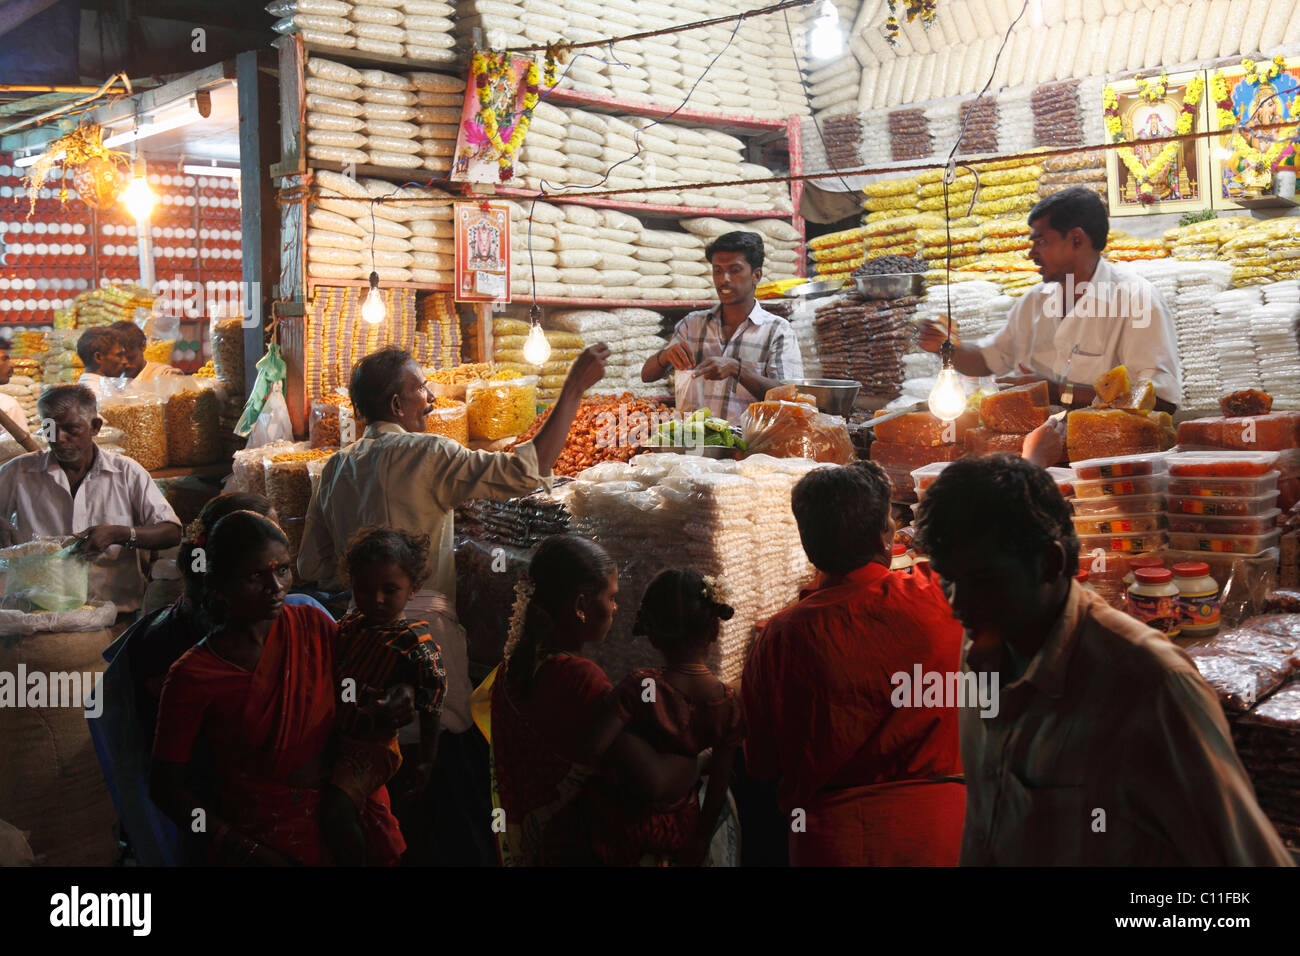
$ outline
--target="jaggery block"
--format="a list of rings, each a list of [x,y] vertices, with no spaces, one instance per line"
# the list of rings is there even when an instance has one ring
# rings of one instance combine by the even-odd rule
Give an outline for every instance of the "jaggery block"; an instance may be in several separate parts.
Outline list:
[[[1021,456],[1023,444],[1026,433],[1004,433],[981,427],[969,430],[965,436],[965,450],[969,455],[1006,454]]]
[[[1126,366],[1121,365],[1110,370],[1099,377],[1094,384],[1094,389],[1096,393],[1096,403],[1101,406],[1108,406],[1121,396],[1131,390]]]
[[[1268,414],[1271,410],[1273,401],[1272,397],[1266,393],[1256,389],[1246,389],[1229,394],[1220,399],[1220,409],[1225,417],[1251,416]]]
[[[1232,417],[1214,417],[1191,420],[1180,423],[1177,428],[1178,444],[1192,448],[1196,447],[1253,451],[1277,451],[1300,447],[1300,411],[1280,411],[1261,415]]]
[[[1049,414],[1050,399],[1047,382],[1041,381],[1031,385],[1009,388],[987,396],[980,403],[980,415],[983,425],[991,430],[1004,433],[1028,433],[1046,421]]]
[[[944,444],[932,446],[924,446],[875,440],[870,447],[870,459],[891,470],[907,472],[931,463],[945,461],[955,461],[961,454],[964,449],[961,444]]]
[[[1094,409],[1073,410],[1067,417],[1067,441],[1068,457],[1071,462],[1095,458],[1161,451],[1161,426],[1152,418],[1114,409]]]
[[[1154,385],[1150,380],[1139,380],[1133,384],[1131,390],[1119,396],[1111,403],[1111,407],[1124,410],[1139,411],[1153,411],[1156,403],[1156,395]]]
[[[934,446],[944,444],[960,444],[967,432],[979,425],[979,414],[974,412],[966,412],[949,425],[929,412],[912,412],[882,423],[874,428],[876,440],[892,443],[925,446]],[[879,412],[876,417],[887,413]]]

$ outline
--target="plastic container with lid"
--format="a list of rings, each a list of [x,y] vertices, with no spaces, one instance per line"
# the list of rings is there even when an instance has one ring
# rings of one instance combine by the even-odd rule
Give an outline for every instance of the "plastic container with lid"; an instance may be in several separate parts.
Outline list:
[[[1161,494],[1165,491],[1167,477],[1163,475],[1112,478],[1106,478],[1095,480],[1075,480],[1074,485],[1076,499],[1088,499],[1110,497],[1122,497]]]
[[[1199,477],[1225,478],[1258,477],[1277,467],[1280,456],[1279,452],[1220,452],[1200,451],[1196,452],[1182,452],[1170,455],[1168,459],[1169,474],[1176,477]]]
[[[939,475],[952,462],[935,462],[920,467],[910,472],[918,494],[925,491],[936,479]]]
[[[913,567],[914,563],[905,544],[899,543],[895,543],[892,548],[892,555],[890,571],[909,570]]]
[[[1169,530],[1179,532],[1219,535],[1258,535],[1265,534],[1274,529],[1282,513],[1280,508],[1274,508],[1260,515],[1246,516],[1220,516],[1172,513],[1167,516]]]
[[[1134,534],[1153,532],[1164,528],[1164,516],[1158,513],[1132,515],[1073,517],[1073,521],[1077,534],[1084,535]]]
[[[1253,555],[1278,546],[1281,533],[1279,528],[1266,533],[1257,535],[1228,535],[1202,534],[1182,532],[1171,533],[1169,537],[1170,546],[1175,549]]]
[[[1178,607],[1181,636],[1188,638],[1200,638],[1213,636],[1220,628],[1220,591],[1218,583],[1210,574],[1209,564],[1202,562],[1182,562],[1173,565],[1174,582],[1180,592],[1175,605]]]
[[[1128,570],[1124,577],[1123,582],[1126,589],[1132,586],[1135,580],[1135,571],[1144,568],[1162,568],[1166,565],[1163,555],[1147,553],[1134,556],[1128,559]]]
[[[1165,509],[1165,496],[1157,493],[1153,494],[1113,497],[1084,498],[1076,497],[1073,502],[1074,509],[1076,516],[1101,517],[1159,513]]]
[[[1172,571],[1165,568],[1146,567],[1135,570],[1135,580],[1128,590],[1129,614],[1172,639],[1180,636],[1179,587],[1174,583]]]
[[[1166,546],[1167,540],[1163,531],[1146,533],[1079,535],[1081,550],[1090,552],[1096,549],[1126,553],[1138,553],[1156,550]]]
[[[1167,502],[1167,508],[1170,514],[1186,514],[1239,517],[1261,515],[1274,509],[1280,492],[1275,489],[1257,497],[1213,497],[1193,495],[1169,495]]]
[[[1166,452],[1119,456],[1091,459],[1078,462],[1073,465],[1073,470],[1077,478],[1084,481],[1165,474],[1168,470]]]
[[[1224,478],[1194,477],[1173,478],[1169,480],[1168,493],[1172,495],[1208,497],[1231,497],[1246,498],[1262,496],[1277,489],[1279,478],[1279,472],[1271,471],[1257,477]]]

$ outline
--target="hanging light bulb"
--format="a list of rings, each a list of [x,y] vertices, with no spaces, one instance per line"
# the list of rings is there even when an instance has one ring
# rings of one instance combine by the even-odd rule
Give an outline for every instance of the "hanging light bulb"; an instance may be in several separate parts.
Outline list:
[[[843,34],[840,26],[838,10],[830,0],[824,0],[810,34],[810,56],[816,60],[825,60],[839,56],[843,49]]]
[[[540,324],[541,312],[540,308],[534,304],[530,310],[531,327],[523,347],[523,355],[526,362],[531,365],[538,366],[543,365],[551,355],[551,347]]]
[[[123,194],[123,198],[128,210],[137,221],[142,223],[148,221],[157,198],[147,183],[145,166],[142,160],[137,160],[133,165],[133,177]]]
[[[369,277],[369,290],[361,306],[361,316],[364,321],[372,325],[382,323],[386,317],[386,307],[383,296],[378,287],[379,278],[377,272],[372,271]]]
[[[942,421],[949,422],[956,420],[967,408],[967,399],[960,377],[953,365],[953,356],[956,349],[948,339],[941,348],[943,366],[929,395],[928,404],[930,412]]]

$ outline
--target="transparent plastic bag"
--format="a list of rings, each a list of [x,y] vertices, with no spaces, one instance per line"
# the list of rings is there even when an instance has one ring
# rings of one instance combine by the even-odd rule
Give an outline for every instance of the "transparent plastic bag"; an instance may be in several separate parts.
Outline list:
[[[439,397],[435,399],[435,406],[426,418],[425,433],[441,435],[468,446],[469,437],[468,416],[467,403]]]
[[[158,377],[145,384],[164,404],[164,418],[167,441],[168,462],[173,466],[193,466],[210,464],[219,460],[222,455],[220,424],[222,402],[216,381],[178,375]]]
[[[356,416],[350,401],[342,398],[336,398],[313,403],[309,417],[309,442],[311,448],[340,448],[350,444],[360,438],[365,428],[365,420]]]
[[[16,610],[0,609],[0,634],[11,635],[27,635],[43,633],[59,633],[93,631],[111,627],[115,622],[118,612],[116,605],[112,601],[97,605],[77,608],[73,610],[58,612],[40,612],[28,613]]]
[[[267,398],[248,437],[247,447],[253,448],[276,441],[291,441],[293,437],[293,430],[286,403],[282,391],[282,383],[278,381],[273,384],[270,394]]]
[[[770,455],[777,458],[798,458],[843,465],[853,460],[854,450],[844,419],[818,412],[814,407],[800,402],[777,401],[753,403],[744,416],[745,442],[750,453]]]
[[[72,542],[72,538],[39,537],[23,544],[0,550],[0,560],[6,573],[4,599],[5,607],[16,610],[63,612],[79,608],[86,603],[88,591],[88,564],[83,558],[63,553],[64,546]]]
[[[121,442],[125,454],[150,471],[166,468],[169,456],[165,424],[165,404],[157,395],[137,393],[123,393],[105,398],[100,405],[100,417],[109,425],[122,432]]]
[[[537,390],[538,377],[530,376],[516,379],[496,381],[480,381],[469,384],[466,391],[469,436],[474,439],[496,440],[521,434],[526,430],[536,416]]]

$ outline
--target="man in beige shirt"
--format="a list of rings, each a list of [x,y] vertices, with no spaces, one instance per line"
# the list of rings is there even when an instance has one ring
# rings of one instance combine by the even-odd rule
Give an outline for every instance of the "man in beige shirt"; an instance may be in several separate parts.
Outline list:
[[[920,508],[918,541],[948,585],[951,605],[967,631],[966,670],[999,675],[999,708],[988,718],[969,705],[960,712],[962,762],[968,786],[962,865],[1160,865],[1175,866],[1293,865],[1289,852],[1258,805],[1218,701],[1187,656],[1161,634],[1116,610],[1074,581],[1079,550],[1068,507],[1049,475],[1027,461],[1001,456],[955,462],[932,484]]]
[[[148,381],[161,375],[182,375],[179,369],[163,363],[146,360],[143,354],[147,344],[147,338],[143,330],[133,322],[124,320],[113,323],[108,328],[118,336],[124,351],[124,372],[129,378],[142,382]]]
[[[352,537],[364,526],[385,525],[431,535],[430,578],[407,606],[406,617],[428,621],[441,650],[449,684],[441,720],[444,729],[457,738],[473,727],[469,712],[470,683],[465,633],[454,620],[456,581],[453,552],[453,511],[471,497],[506,499],[532,493],[543,485],[563,447],[583,393],[601,380],[610,349],[601,343],[586,349],[572,365],[553,411],[536,436],[507,453],[472,451],[449,438],[422,432],[433,402],[418,364],[403,350],[388,347],[365,357],[353,370],[349,392],[355,411],[369,423],[363,437],[329,459],[308,509],[298,565],[302,577],[332,588],[339,586],[339,561]]]

